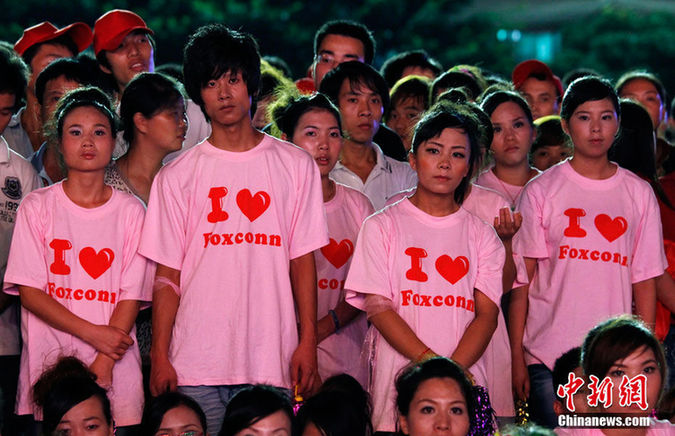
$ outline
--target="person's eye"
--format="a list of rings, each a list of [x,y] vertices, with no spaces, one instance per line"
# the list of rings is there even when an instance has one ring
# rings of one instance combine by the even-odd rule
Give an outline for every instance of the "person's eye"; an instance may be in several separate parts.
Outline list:
[[[355,97],[351,97],[347,98],[347,100],[349,103],[354,103],[354,104],[358,102],[358,99]]]
[[[452,414],[457,415],[463,415],[465,412],[463,408],[459,407],[452,407],[451,410]]]
[[[333,59],[333,57],[329,55],[325,54],[321,54],[319,58],[320,62],[325,64],[332,63]]]
[[[416,119],[415,118],[419,115],[416,113],[409,113],[408,115],[407,113],[407,118],[410,120]]]
[[[313,137],[317,136],[316,132],[312,130],[310,130],[305,132],[305,136],[312,137]]]
[[[107,134],[106,130],[102,129],[99,129],[95,130],[95,135],[98,136],[105,136]]]
[[[626,373],[622,370],[617,369],[609,372],[610,376],[617,378],[621,377]]]
[[[611,115],[608,114],[604,115],[603,115],[602,119],[606,121],[610,121],[614,119],[615,118]]]
[[[231,84],[235,84],[239,82],[239,76],[231,76],[229,79],[229,83]]]
[[[60,429],[58,429],[54,431],[55,436],[69,436],[70,434],[70,429],[64,428]]]
[[[540,102],[545,103],[549,102],[550,101],[550,97],[548,96],[543,96],[539,98]]]
[[[390,116],[390,120],[397,120],[399,118],[398,114],[394,113],[393,112]]]
[[[465,154],[462,152],[453,152],[452,156],[459,159],[463,159],[465,158]]]
[[[93,431],[97,430],[100,426],[99,424],[88,424],[86,427],[87,430],[89,431]]]
[[[59,101],[60,97],[61,96],[55,96],[51,98],[51,102],[56,103]]]
[[[500,133],[502,131],[501,127],[497,126],[493,126],[493,132],[496,133]]]
[[[518,121],[514,123],[514,128],[519,129],[517,128],[522,128],[524,126],[524,122],[520,121]]]
[[[377,104],[381,104],[381,99],[378,97],[373,97],[371,100],[372,103]]]
[[[537,151],[537,156],[542,157],[548,157],[548,152],[544,151],[539,151],[538,153]]]
[[[145,43],[149,41],[149,40],[146,35],[142,35],[136,40],[140,43]]]
[[[81,132],[79,129],[72,129],[67,132],[72,136],[80,136]]]
[[[216,86],[216,82],[215,80],[211,80],[207,82],[206,86],[209,88],[214,88]]]
[[[577,115],[577,119],[582,121],[586,121],[590,119],[591,118],[587,115]]]
[[[336,138],[340,138],[341,137],[340,132],[336,131],[332,131],[334,132],[330,132],[330,137]]]
[[[420,411],[423,414],[430,414],[434,412],[434,408],[431,406],[425,406],[421,408]]]
[[[658,368],[655,366],[651,365],[646,367],[645,367],[643,371],[647,374],[651,374],[654,373],[658,371]]]
[[[439,154],[439,152],[438,148],[432,147],[430,147],[426,149],[426,152],[430,154]]]

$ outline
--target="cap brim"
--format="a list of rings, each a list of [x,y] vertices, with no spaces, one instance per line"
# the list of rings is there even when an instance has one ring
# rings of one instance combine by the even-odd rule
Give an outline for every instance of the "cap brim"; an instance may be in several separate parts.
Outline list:
[[[143,26],[134,26],[123,30],[111,38],[104,44],[98,47],[96,54],[103,50],[110,51],[117,49],[120,45],[126,36],[130,33],[137,30],[142,30],[149,34],[154,35],[153,31],[147,27]]]
[[[79,53],[87,49],[91,44],[93,40],[93,34],[91,28],[86,24],[82,22],[76,22],[59,30],[55,35],[55,37],[67,34],[75,43],[78,49],[78,53]]]

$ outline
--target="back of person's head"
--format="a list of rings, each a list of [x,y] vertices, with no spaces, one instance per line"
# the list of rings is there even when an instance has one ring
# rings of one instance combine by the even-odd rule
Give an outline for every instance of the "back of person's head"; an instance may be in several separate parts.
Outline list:
[[[319,393],[330,392],[337,392],[346,396],[348,401],[361,417],[359,422],[364,422],[367,427],[367,434],[372,434],[372,424],[370,418],[372,414],[372,407],[370,397],[368,393],[355,378],[347,374],[339,374],[330,377],[324,381],[319,389]]]
[[[589,76],[601,76],[600,73],[595,70],[588,68],[577,68],[567,72],[564,76],[562,80],[565,88],[575,80],[582,77]]]
[[[576,369],[581,367],[581,347],[576,347],[569,350],[556,359],[552,374],[553,389],[554,395],[557,390],[559,385],[565,385],[568,381],[569,374],[574,372]],[[557,396],[556,399],[561,400]]]
[[[259,94],[257,99],[260,100],[274,95],[277,88],[281,86],[288,87],[294,84],[285,76],[283,72],[263,59],[261,65],[261,77]]]
[[[652,332],[640,320],[623,314],[623,316],[611,318],[599,324],[589,331],[583,343],[581,357],[584,373],[588,376],[593,375],[601,379],[608,375],[610,368],[633,353],[645,347],[653,351],[662,381],[666,380],[666,374],[667,368],[663,348]]]
[[[283,412],[293,424],[293,413],[291,404],[289,399],[283,392],[276,388],[270,386],[260,385],[255,386],[247,387],[236,393],[227,406],[222,427],[218,436],[233,436],[241,431],[263,419],[277,412]]]
[[[47,66],[38,76],[35,82],[35,95],[40,105],[44,104],[44,94],[46,89],[47,83],[57,78],[62,77],[69,81],[76,82],[82,86],[94,84],[95,80],[90,71],[84,64],[77,59],[67,58],[62,58],[54,61]]]
[[[376,43],[371,31],[364,24],[349,20],[333,20],[325,23],[319,28],[315,34],[314,41],[314,55],[317,55],[322,42],[327,35],[339,35],[353,38],[359,40],[363,44],[364,50],[364,61],[368,64],[372,63],[375,53]]]
[[[428,78],[415,75],[411,75],[400,79],[395,83],[390,92],[390,98],[391,106],[395,107],[401,102],[408,99],[412,99],[421,102],[424,109],[425,110],[429,108],[429,96],[430,82]]]
[[[415,50],[411,51],[406,51],[395,55],[386,60],[380,70],[380,72],[391,89],[402,78],[405,68],[417,68],[423,70],[428,70],[432,73],[434,77],[438,76],[442,70],[441,64],[436,60],[428,55],[425,50]]]
[[[620,133],[609,152],[609,158],[620,166],[646,178],[656,179],[656,165],[654,152],[655,140],[651,117],[645,108],[639,103],[629,99],[620,99],[621,112],[620,127]]]
[[[434,104],[441,101],[445,101],[455,103],[462,104],[466,103],[470,101],[468,93],[464,87],[460,87],[458,88],[451,88],[442,92],[436,96],[434,101],[430,103]]]
[[[198,418],[204,433],[207,427],[206,417],[203,411],[197,402],[192,398],[179,392],[166,392],[156,397],[145,407],[141,427],[141,435],[155,435],[160,428],[164,417],[167,412],[175,408],[183,406],[191,410]]]
[[[389,89],[383,77],[371,66],[357,61],[343,62],[325,75],[321,83],[319,91],[324,94],[337,106],[340,89],[345,81],[348,81],[352,89],[358,89],[363,86],[368,88],[379,95],[382,102],[384,113],[388,113],[390,105],[389,93]]]
[[[189,97],[201,107],[204,113],[204,103],[200,93],[210,80],[218,79],[225,73],[240,73],[247,86],[249,96],[256,97],[260,83],[260,57],[257,43],[251,35],[231,29],[221,24],[210,24],[201,27],[190,36],[184,50],[183,70],[186,90]]]
[[[175,63],[165,63],[160,65],[155,68],[155,72],[158,73],[163,74],[172,78],[182,84],[184,83],[183,76],[182,65]]]
[[[532,154],[536,149],[547,146],[556,146],[558,145],[571,146],[569,136],[566,135],[562,128],[560,116],[554,115],[548,115],[540,118],[534,121],[537,134],[531,149]]]
[[[42,374],[32,388],[33,400],[43,410],[42,434],[46,436],[52,436],[64,415],[71,409],[80,403],[93,397],[100,401],[104,417],[107,423],[112,426],[111,406],[105,390],[96,383],[96,376],[77,358],[71,356],[60,359]]]
[[[416,156],[418,149],[424,142],[437,137],[447,128],[462,130],[468,137],[470,150],[468,158],[468,172],[454,191],[454,198],[457,204],[462,204],[477,162],[480,158],[480,147],[479,143],[481,133],[478,120],[471,110],[462,105],[445,102],[439,102],[428,110],[415,128],[412,144],[411,153]]]
[[[341,123],[339,111],[331,101],[324,95],[320,93],[310,95],[281,95],[276,102],[271,105],[270,110],[271,117],[275,127],[279,133],[283,133],[289,141],[293,137],[296,127],[301,117],[308,112],[315,110],[324,110],[335,116],[338,126],[341,131]]]
[[[467,406],[467,412],[472,428],[475,424],[475,414],[477,406],[473,393],[471,384],[463,370],[458,364],[451,360],[443,357],[436,357],[419,363],[417,363],[406,368],[398,375],[395,381],[395,386],[397,393],[396,402],[396,406],[399,416],[408,416],[410,411],[411,403],[415,394],[422,383],[428,380],[438,378],[449,378],[456,381]]]
[[[514,103],[519,106],[524,113],[530,125],[533,125],[533,116],[529,106],[524,98],[516,92],[512,91],[499,90],[485,96],[481,102],[481,108],[485,111],[487,115],[491,117],[493,112],[502,104],[508,102]]]
[[[139,74],[132,79],[124,90],[120,103],[120,115],[124,131],[123,136],[126,142],[131,145],[134,139],[134,114],[139,113],[146,118],[150,118],[164,110],[176,108],[184,99],[181,86],[176,80],[159,73],[144,73]]]
[[[431,100],[435,101],[436,97],[444,91],[453,88],[464,88],[470,100],[474,100],[482,93],[482,88],[474,76],[464,71],[454,70],[456,71],[446,71],[435,79],[432,84],[430,94]]]
[[[562,101],[560,115],[562,119],[568,122],[576,109],[581,105],[589,101],[597,101],[609,99],[614,107],[618,118],[621,114],[618,96],[614,89],[606,79],[595,76],[585,76],[574,81],[569,85],[565,93]]]
[[[306,427],[312,425],[326,436],[365,436],[370,434],[369,417],[352,402],[350,396],[342,392],[336,391],[323,391],[306,400],[298,412],[296,419],[298,430],[298,434],[302,434]]]
[[[645,80],[651,83],[655,88],[660,97],[663,104],[667,106],[668,98],[666,89],[661,80],[656,75],[645,70],[635,70],[624,73],[617,81],[615,87],[617,94],[621,95],[624,87],[633,80],[639,80],[637,79]]]
[[[283,73],[284,76],[290,80],[293,78],[292,72],[287,62],[279,56],[266,55],[261,58],[265,61],[270,65]]]
[[[0,94],[7,94],[14,95],[14,110],[20,108],[23,104],[25,97],[26,89],[28,82],[29,73],[27,65],[22,60],[12,49],[5,47],[0,47]]]

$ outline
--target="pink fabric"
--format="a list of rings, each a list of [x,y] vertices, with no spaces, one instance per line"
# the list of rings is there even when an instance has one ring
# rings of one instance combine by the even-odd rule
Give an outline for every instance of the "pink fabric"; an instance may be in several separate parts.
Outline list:
[[[368,218],[361,229],[351,267],[346,282],[347,302],[363,310],[365,294],[377,294],[391,299],[398,313],[425,344],[440,355],[451,356],[467,326],[474,318],[474,293],[477,288],[498,306],[502,291],[501,279],[504,260],[504,249],[494,230],[481,220],[462,209],[446,217],[433,217],[416,208],[409,200],[404,199]],[[395,431],[395,396],[394,381],[396,374],[410,361],[393,349],[378,333],[374,332],[370,350],[373,360],[372,376],[369,389],[373,398],[373,421],[376,431]],[[469,368],[479,384],[485,386],[485,373],[483,365],[479,362]]]
[[[527,364],[542,363],[552,370],[555,359],[568,350],[580,345],[586,333],[599,322],[611,316],[631,312],[632,284],[661,275],[666,267],[658,207],[651,186],[628,171],[619,167],[613,176],[604,180],[592,180],[579,175],[567,161],[553,167],[529,183],[518,207],[522,212],[524,223],[512,242],[515,255],[537,259],[537,271],[529,289],[529,307],[523,340]]]
[[[66,195],[60,182],[49,187],[34,191],[24,199],[19,209],[5,280],[5,290],[20,285],[41,289],[77,316],[99,325],[107,325],[117,303],[123,300],[149,301],[151,297],[151,284],[146,276],[150,263],[136,252],[145,210],[138,199],[113,189],[111,199],[99,208],[87,209],[77,206]],[[97,353],[94,348],[74,336],[52,328],[31,312],[22,307],[22,325],[23,345],[16,412],[20,414],[40,414],[32,403],[30,389],[41,373],[62,355],[75,355],[87,364],[92,363]],[[139,351],[135,342],[113,369],[113,388],[109,393],[113,409],[113,416],[117,425],[131,425],[140,423],[143,409],[143,393]],[[135,339],[135,330],[129,334]]]
[[[325,206],[330,243],[315,252],[318,284],[318,319],[327,315],[329,310],[333,309],[344,294],[344,284],[357,236],[364,219],[375,211],[367,197],[354,189],[340,184],[336,184],[336,194]],[[319,343],[317,353],[320,377],[324,380],[333,375],[343,373],[350,374],[365,386],[366,382],[366,368],[361,364],[360,355],[367,327],[366,314],[360,314],[354,321]]]
[[[523,191],[523,186],[512,185],[502,181],[493,173],[493,168],[489,168],[478,176],[474,183],[483,187],[491,189],[502,195],[509,203],[513,209],[518,203]]]
[[[228,152],[215,147],[206,141],[188,150],[161,170],[154,181],[139,251],[156,262],[181,271],[180,302],[173,329],[169,357],[177,372],[179,385],[226,385],[248,383],[264,383],[290,388],[289,360],[297,345],[297,329],[293,295],[289,275],[289,261],[327,245],[326,224],[318,168],[306,151],[266,135],[257,146],[245,152]]]

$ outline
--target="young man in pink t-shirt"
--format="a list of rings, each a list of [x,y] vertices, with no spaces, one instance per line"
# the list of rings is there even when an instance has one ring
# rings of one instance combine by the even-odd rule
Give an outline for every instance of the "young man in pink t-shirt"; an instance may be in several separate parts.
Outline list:
[[[194,397],[206,411],[209,434],[218,434],[227,402],[242,384],[263,383],[304,392],[311,391],[317,380],[316,274],[313,251],[328,243],[319,172],[311,157],[305,151],[261,133],[253,127],[250,110],[260,79],[260,60],[256,42],[251,36],[216,24],[201,27],[190,38],[185,48],[184,67],[186,90],[211,122],[213,132],[207,139],[164,167],[154,180],[139,252],[158,263],[154,294],[151,391],[156,394],[177,388]]]

